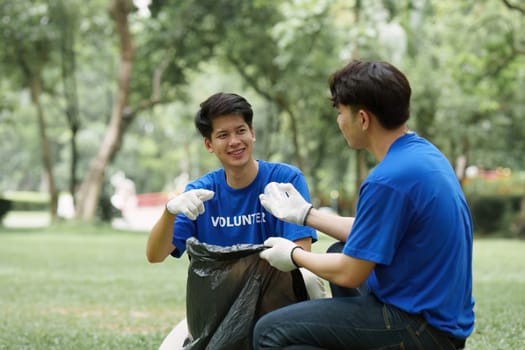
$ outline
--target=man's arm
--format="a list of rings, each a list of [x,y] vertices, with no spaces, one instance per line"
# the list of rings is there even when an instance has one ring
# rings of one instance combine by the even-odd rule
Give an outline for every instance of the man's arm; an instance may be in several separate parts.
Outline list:
[[[175,248],[172,242],[173,236],[173,226],[176,215],[172,214],[166,209],[165,209],[162,215],[150,231],[147,243],[146,255],[149,262],[154,263],[162,262]]]
[[[194,220],[205,211],[204,201],[211,199],[214,195],[213,191],[202,189],[194,189],[183,193],[169,200],[162,215],[154,226],[150,232],[147,243],[146,254],[148,261],[152,263],[161,262],[176,248],[172,243],[173,237],[173,226],[177,214],[182,213],[192,220]]]
[[[266,260],[273,266],[282,271],[290,271],[294,269],[304,267],[318,276],[338,285],[349,288],[356,288],[366,281],[366,280],[375,266],[374,262],[354,258],[341,253],[327,253],[321,254],[309,252],[302,249],[294,242],[281,237],[270,237],[263,243],[269,248],[259,253],[260,257]]]
[[[340,286],[350,288],[357,288],[364,283],[374,268],[376,263],[370,261],[354,258],[341,253],[328,253],[318,254],[305,251],[301,249],[296,249],[292,252],[291,257],[296,266],[303,267],[311,271],[320,277]]]
[[[311,208],[305,220],[305,224],[336,239],[337,240],[345,243],[350,232],[354,221],[354,217],[345,217],[335,214],[318,210],[314,208]]]
[[[294,241],[295,244],[301,246],[301,248],[302,248],[307,251],[311,251],[312,240],[310,237],[306,237]]]
[[[320,211],[312,207],[312,204],[307,202],[291,183],[277,183],[273,182],[266,185],[264,193],[260,195],[261,204],[274,216],[284,221],[301,225],[307,225],[320,231],[340,241],[345,242],[351,230],[354,221],[354,217],[344,217]]]

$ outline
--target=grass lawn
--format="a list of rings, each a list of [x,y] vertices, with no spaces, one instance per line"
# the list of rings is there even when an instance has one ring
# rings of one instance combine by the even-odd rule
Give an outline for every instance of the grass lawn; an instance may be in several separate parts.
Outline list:
[[[143,232],[117,232],[105,226],[83,226],[63,224],[43,229],[0,229],[0,349],[77,350],[90,349],[157,349],[165,335],[185,314],[185,287],[187,260],[168,259],[163,264],[148,264],[145,258],[145,245],[147,234]],[[469,340],[467,350],[525,349],[525,241],[477,239],[475,243],[474,269],[477,324],[475,332]],[[315,250],[320,252],[329,244],[329,240],[321,239]]]

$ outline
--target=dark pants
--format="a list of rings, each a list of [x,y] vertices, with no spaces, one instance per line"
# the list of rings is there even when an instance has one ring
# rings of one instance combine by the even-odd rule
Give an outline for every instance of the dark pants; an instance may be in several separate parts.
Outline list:
[[[399,349],[452,350],[461,348],[461,341],[453,339],[431,327],[421,316],[408,314],[392,306],[383,304],[377,300],[374,295],[367,292],[366,288],[350,289],[332,286],[333,298],[311,300],[290,305],[274,311],[262,317],[257,323],[254,330],[254,349],[258,350],[275,349],[318,349],[371,349],[384,350]],[[330,247],[329,252],[336,252],[338,247]]]

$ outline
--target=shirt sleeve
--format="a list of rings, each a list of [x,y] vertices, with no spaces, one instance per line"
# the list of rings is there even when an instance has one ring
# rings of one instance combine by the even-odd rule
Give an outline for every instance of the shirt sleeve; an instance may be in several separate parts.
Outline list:
[[[180,258],[186,249],[186,240],[190,237],[195,235],[191,233],[196,231],[195,222],[186,217],[184,214],[180,213],[176,217],[173,230],[173,235],[172,242],[176,249],[170,254],[176,258]]]
[[[397,247],[403,236],[407,231],[408,223],[413,212],[408,197],[404,194],[386,185],[371,183],[365,183],[361,189],[356,212],[356,218],[349,236],[343,250],[344,254],[360,259],[372,261],[378,264],[384,264],[388,265],[392,260]]]

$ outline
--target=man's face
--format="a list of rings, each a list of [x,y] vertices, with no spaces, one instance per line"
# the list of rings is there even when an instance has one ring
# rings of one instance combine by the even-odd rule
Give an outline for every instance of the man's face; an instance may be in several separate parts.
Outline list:
[[[345,139],[350,147],[356,149],[362,149],[366,147],[366,141],[365,136],[363,130],[363,117],[361,110],[356,113],[355,114],[349,106],[339,104],[337,107],[338,112],[337,121],[339,127]]]
[[[212,122],[213,128],[210,139],[205,138],[205,145],[210,153],[215,153],[223,167],[239,167],[245,165],[252,160],[253,144],[255,140],[255,135],[253,129],[248,126],[241,115],[232,114],[215,118]]]

